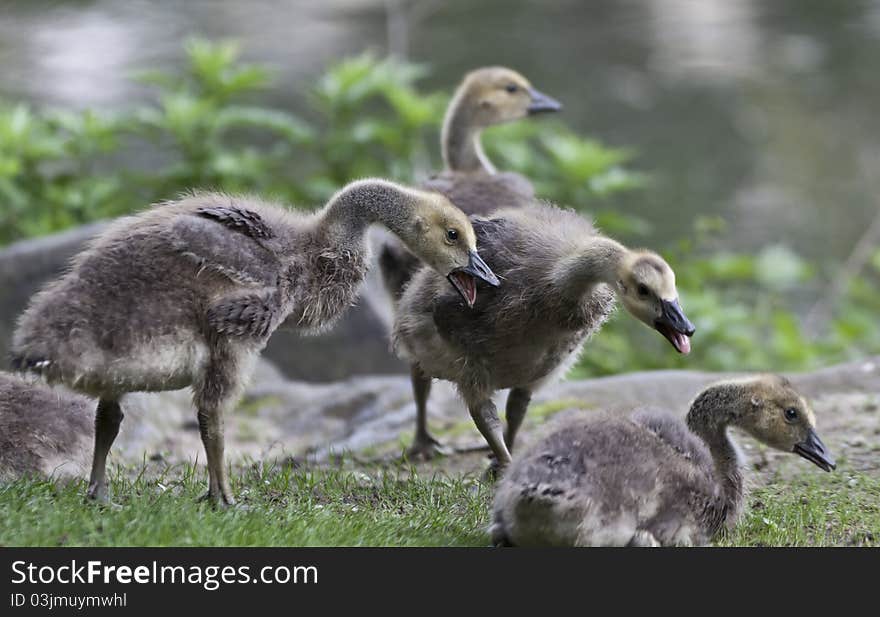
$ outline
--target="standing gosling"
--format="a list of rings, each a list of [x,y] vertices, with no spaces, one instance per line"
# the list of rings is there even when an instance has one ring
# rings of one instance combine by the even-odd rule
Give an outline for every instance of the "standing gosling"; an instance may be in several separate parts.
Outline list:
[[[224,464],[224,415],[236,402],[254,361],[274,330],[282,324],[310,333],[329,327],[356,298],[369,261],[365,233],[370,224],[381,223],[401,238],[416,255],[455,284],[471,303],[475,294],[474,276],[494,285],[498,281],[476,252],[475,234],[465,215],[441,195],[411,189],[382,180],[362,180],[344,187],[318,213],[302,214],[260,201],[217,194],[195,195],[118,220],[74,260],[71,271],[36,295],[20,320],[12,342],[14,365],[98,398],[93,465],[87,495],[104,501],[106,497],[105,460],[123,419],[120,398],[128,392],[169,390],[192,386],[209,473],[208,499],[219,505],[234,504]]]
[[[467,214],[487,214],[500,207],[517,207],[534,199],[534,188],[529,180],[519,174],[508,172],[498,172],[483,151],[481,144],[481,132],[490,126],[511,122],[541,113],[554,112],[562,109],[559,102],[535,89],[526,78],[517,72],[503,67],[485,67],[467,73],[447,108],[441,133],[441,148],[445,169],[424,182],[421,188],[442,193]],[[419,260],[399,243],[392,240],[383,245],[379,260],[383,281],[393,299],[397,301],[406,284],[421,264]]]
[[[441,134],[441,148],[445,169],[422,184],[422,188],[442,193],[468,215],[485,215],[501,207],[520,207],[533,201],[534,189],[530,181],[518,173],[498,172],[483,151],[481,144],[481,132],[490,126],[519,120],[536,114],[559,111],[562,107],[559,102],[534,88],[526,78],[517,72],[503,67],[485,67],[469,72],[459,86],[446,111]],[[414,274],[423,264],[399,242],[392,239],[384,244],[379,259],[380,269],[385,286],[396,303]],[[420,403],[430,390],[431,378],[423,373],[416,364],[411,364],[411,379],[417,402],[417,420],[416,437],[408,452],[410,457],[428,459],[442,451],[442,446],[428,433],[426,405]]]
[[[696,396],[685,421],[666,413],[652,410],[638,411],[629,418],[608,416],[568,419],[512,463],[506,477],[499,483],[494,504],[491,534],[495,545],[614,546],[705,545],[724,528],[732,529],[741,513],[744,499],[742,464],[738,450],[728,435],[728,426],[736,426],[774,448],[798,454],[828,472],[836,467],[833,459],[815,431],[815,417],[808,403],[785,378],[773,375],[760,376],[717,383]]]
[[[499,211],[490,219],[472,219],[482,252],[504,283],[500,288],[483,291],[471,311],[462,311],[459,298],[449,293],[443,279],[424,268],[418,272],[400,299],[393,332],[395,351],[413,365],[413,374],[425,375],[422,382],[413,381],[419,421],[415,444],[429,446],[432,440],[424,424],[431,377],[455,382],[479,430],[490,446],[501,469],[510,461],[510,451],[534,390],[564,375],[577,359],[587,339],[602,327],[619,297],[628,313],[663,334],[680,353],[688,353],[694,328],[680,308],[673,270],[658,254],[631,250],[599,233],[588,221],[571,211],[537,203],[528,207]],[[508,431],[504,435],[492,398],[494,391],[511,387],[507,402]]]

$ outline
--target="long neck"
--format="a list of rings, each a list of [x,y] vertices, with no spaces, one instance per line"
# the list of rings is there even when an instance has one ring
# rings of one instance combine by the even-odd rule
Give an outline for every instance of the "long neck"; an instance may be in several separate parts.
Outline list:
[[[366,230],[371,224],[381,224],[400,237],[407,238],[413,211],[417,198],[415,191],[384,180],[363,180],[351,184],[341,190],[330,200],[320,216],[320,227],[333,233],[335,242],[354,244],[364,241]]]
[[[552,278],[556,281],[560,291],[570,297],[579,297],[591,290],[594,286],[600,283],[606,283],[615,288],[622,263],[629,253],[628,249],[619,243],[609,238],[596,236],[581,250],[562,260],[557,266]]]
[[[482,149],[480,138],[482,128],[475,125],[474,112],[466,103],[466,98],[459,92],[450,104],[445,117],[441,137],[441,146],[444,163],[448,171],[467,172],[483,171],[487,173],[494,173],[495,169]]]
[[[687,417],[687,423],[690,430],[703,440],[708,447],[714,463],[716,477],[722,488],[726,517],[724,522],[730,522],[736,519],[740,511],[743,498],[743,483],[741,463],[737,449],[727,433],[728,427],[744,415],[743,400],[750,400],[743,392],[744,385],[729,383],[712,387],[701,393],[692,405]]]

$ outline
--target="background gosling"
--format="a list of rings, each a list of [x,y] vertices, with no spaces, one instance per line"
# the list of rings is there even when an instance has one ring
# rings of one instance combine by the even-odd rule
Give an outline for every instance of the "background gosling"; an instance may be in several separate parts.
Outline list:
[[[13,365],[99,398],[95,423],[95,447],[88,496],[106,500],[105,460],[124,416],[119,401],[127,392],[169,390],[192,386],[209,472],[208,499],[219,505],[234,504],[224,464],[224,413],[235,403],[255,359],[274,330],[282,324],[310,333],[330,326],[356,297],[368,264],[366,229],[373,223],[382,224],[399,236],[418,257],[451,279],[472,304],[476,294],[473,276],[497,285],[497,280],[476,252],[475,234],[466,216],[441,195],[414,190],[382,180],[362,180],[344,187],[316,214],[303,214],[260,201],[217,194],[196,195],[118,220],[74,260],[71,271],[35,295],[19,322],[13,341]]]
[[[815,417],[808,403],[785,378],[773,375],[759,376],[717,383],[702,391],[692,403],[686,422],[661,411],[643,410],[628,418],[605,416],[566,418],[547,437],[516,458],[498,487],[493,507],[492,540],[497,545],[616,546],[705,545],[721,530],[732,528],[741,514],[744,498],[741,458],[726,429],[735,425],[773,448],[798,454],[828,472],[836,467],[833,459],[815,431]]]
[[[481,144],[481,131],[491,126],[525,118],[536,114],[561,110],[561,103],[535,89],[525,77],[515,71],[502,67],[484,67],[468,73],[459,86],[446,111],[441,134],[441,148],[445,169],[422,184],[422,188],[442,193],[467,214],[487,214],[500,207],[514,207],[530,202],[534,197],[534,188],[529,180],[521,175],[510,172],[498,172],[483,151]],[[406,284],[421,264],[414,255],[398,242],[392,239],[384,244],[379,259],[381,273],[385,285],[394,300],[398,299]]]
[[[413,365],[413,373],[455,382],[479,430],[490,446],[501,469],[510,461],[510,451],[534,390],[562,376],[574,364],[588,338],[603,326],[619,298],[629,314],[662,333],[679,352],[688,354],[694,329],[680,308],[673,270],[659,255],[646,251],[634,251],[603,235],[577,213],[538,203],[528,207],[498,211],[491,220],[473,218],[482,253],[504,283],[500,288],[483,290],[471,311],[461,311],[461,300],[449,290],[443,279],[424,268],[418,272],[401,297],[392,334],[396,352]],[[512,388],[506,402],[507,430],[504,434],[491,396],[497,389]],[[414,381],[417,410],[426,408],[428,390]],[[425,427],[417,429],[416,446],[424,445],[424,438]]]

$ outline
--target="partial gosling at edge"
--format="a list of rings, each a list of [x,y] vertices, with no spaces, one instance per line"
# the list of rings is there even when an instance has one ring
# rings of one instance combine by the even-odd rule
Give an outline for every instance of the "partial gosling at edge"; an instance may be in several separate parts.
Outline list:
[[[79,475],[86,466],[93,430],[93,401],[57,387],[53,387],[0,371],[0,482],[30,475],[54,476],[65,475]]]

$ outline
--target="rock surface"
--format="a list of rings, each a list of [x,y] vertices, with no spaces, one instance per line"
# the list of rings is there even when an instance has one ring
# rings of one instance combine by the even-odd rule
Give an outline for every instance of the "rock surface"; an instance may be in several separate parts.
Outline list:
[[[71,258],[82,249],[85,243],[103,230],[106,224],[96,223],[54,235],[19,242],[0,250],[0,358],[5,366],[9,347],[17,319],[27,304],[31,296],[41,288],[48,281],[55,278],[65,271]]]
[[[373,267],[368,275],[358,304],[350,309],[332,330],[319,336],[303,337],[292,331],[280,330],[273,335],[264,355],[275,363],[288,378],[311,381],[328,382],[363,374],[395,374],[405,372],[405,367],[390,351],[388,334],[391,317],[390,303],[383,289],[377,267]],[[54,235],[18,242],[0,251],[0,364],[0,368],[5,368],[8,349],[16,322],[31,296],[47,282],[59,276],[67,267],[71,257],[83,249],[85,244],[105,228],[107,223],[96,223]],[[382,241],[387,231],[371,229],[370,242],[374,247]]]
[[[408,378],[400,376],[366,376],[324,385],[287,380],[269,361],[261,360],[240,407],[227,420],[227,456],[231,462],[250,459],[279,460],[292,456],[320,461],[339,453],[352,452],[360,456],[399,455],[411,437],[415,412]],[[876,470],[874,459],[880,446],[880,358],[873,358],[807,373],[790,375],[800,389],[813,400],[821,434],[834,453],[846,452],[849,462]],[[624,412],[641,404],[659,405],[685,413],[689,402],[703,386],[727,375],[690,371],[655,371],[560,383],[535,395],[522,435],[527,441],[538,425],[556,412],[585,413],[601,408]],[[111,459],[138,466],[145,458],[170,463],[205,459],[188,390],[154,394],[135,394],[124,400],[125,419]],[[482,441],[461,401],[447,382],[437,382],[433,388],[430,405],[430,422],[438,436],[460,448],[481,447]],[[61,466],[59,473],[81,473],[91,445],[90,435],[94,403],[86,404],[81,397],[69,397],[70,402],[62,411],[75,420],[70,430],[62,434],[32,431],[33,439],[46,441],[50,452],[64,452],[72,464]],[[46,463],[33,467],[45,471]],[[746,439],[747,450],[755,446]],[[16,449],[25,451],[27,443]]]

